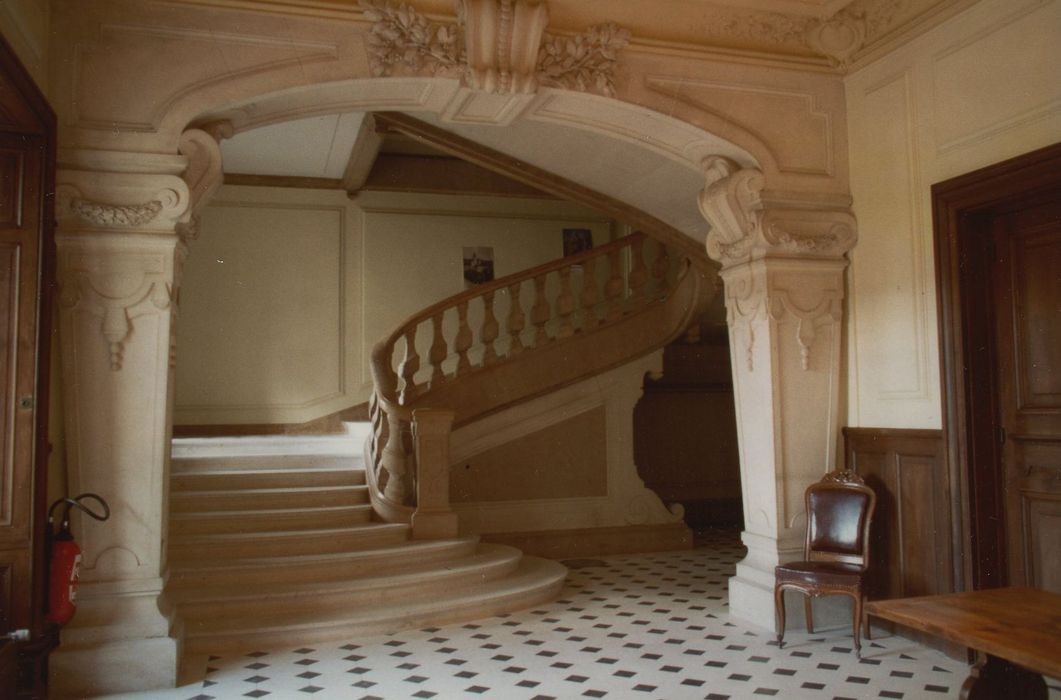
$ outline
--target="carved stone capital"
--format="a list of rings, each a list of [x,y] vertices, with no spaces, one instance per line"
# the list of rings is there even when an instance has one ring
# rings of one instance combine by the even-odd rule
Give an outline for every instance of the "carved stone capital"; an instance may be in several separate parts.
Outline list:
[[[840,258],[853,246],[857,237],[854,217],[847,207],[819,199],[797,195],[766,192],[763,174],[756,168],[743,168],[720,155],[705,159],[704,166],[706,185],[699,198],[700,210],[711,226],[706,243],[708,255],[726,267],[766,257]]]
[[[56,214],[60,230],[91,232],[111,231],[172,233],[177,223],[189,213],[192,201],[188,185],[181,177],[189,160],[180,156],[162,156],[146,155],[140,163],[131,154],[90,152],[79,152],[66,156],[57,173],[56,198]]]

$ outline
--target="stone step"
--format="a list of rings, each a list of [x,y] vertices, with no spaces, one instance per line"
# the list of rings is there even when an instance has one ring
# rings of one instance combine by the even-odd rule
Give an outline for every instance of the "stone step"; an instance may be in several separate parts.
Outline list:
[[[509,576],[494,580],[480,581],[454,589],[442,590],[424,599],[362,608],[342,606],[315,613],[289,612],[278,606],[263,605],[253,614],[243,618],[188,620],[186,624],[185,652],[198,653],[250,648],[261,649],[290,647],[294,644],[308,644],[453,623],[497,614],[535,605],[555,597],[563,585],[567,570],[557,562],[531,557],[522,557],[516,570]]]
[[[312,508],[287,508],[252,511],[222,511],[206,513],[173,513],[169,518],[171,540],[181,535],[198,534],[259,533],[348,527],[368,522],[372,515],[372,506],[363,504]]]
[[[395,574],[313,583],[277,583],[266,579],[249,586],[241,584],[180,589],[171,597],[188,628],[219,629],[238,619],[251,619],[267,610],[282,610],[284,615],[304,617],[340,613],[353,609],[370,609],[439,597],[446,591],[466,590],[503,577],[513,572],[520,563],[521,553],[514,548],[498,545],[481,545],[476,554],[439,566],[420,566],[415,570]]]
[[[172,473],[176,475],[196,473],[224,471],[228,472],[241,470],[250,471],[281,470],[363,470],[363,458],[358,447],[358,454],[334,454],[250,455],[228,456],[198,456],[176,457],[172,458]]]
[[[408,539],[409,526],[405,524],[375,523],[365,522],[355,526],[284,531],[180,534],[172,537],[169,547],[169,558],[172,565],[209,565],[212,561],[224,564],[243,562],[250,559],[275,558],[302,555],[339,553],[397,545]]]
[[[220,470],[172,474],[171,479],[171,492],[206,491],[224,490],[241,488],[252,489],[339,486],[357,486],[366,484],[364,469],[335,470],[330,468],[325,470],[308,468],[304,469],[270,470]]]
[[[210,491],[172,491],[170,498],[171,513],[203,513],[223,511],[254,511],[271,509],[316,508],[364,504],[369,502],[367,486],[312,486],[295,488],[247,488]]]
[[[302,553],[291,555],[269,556],[252,548],[244,548],[241,558],[203,559],[172,563],[166,590],[177,590],[211,586],[250,585],[266,579],[274,584],[320,582],[399,573],[427,566],[444,566],[475,553],[478,541],[475,536],[448,540],[430,541],[402,541],[368,549],[327,553]],[[389,528],[403,528],[402,537],[408,530],[408,526],[384,525]],[[328,532],[316,534],[317,539],[330,537]]]

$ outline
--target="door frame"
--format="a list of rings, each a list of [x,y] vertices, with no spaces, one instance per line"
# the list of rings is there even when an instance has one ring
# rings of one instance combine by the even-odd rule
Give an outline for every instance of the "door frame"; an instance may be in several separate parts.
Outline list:
[[[1061,142],[931,186],[933,216],[943,417],[944,457],[951,494],[952,522],[960,525],[952,530],[955,590],[971,590],[1006,585],[1007,573],[1004,488],[995,387],[993,328],[994,319],[983,305],[991,295],[988,284],[990,217],[1061,188]]]

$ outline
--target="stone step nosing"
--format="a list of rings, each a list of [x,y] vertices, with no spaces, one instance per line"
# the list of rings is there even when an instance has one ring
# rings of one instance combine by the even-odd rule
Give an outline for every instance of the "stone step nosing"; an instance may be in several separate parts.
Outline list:
[[[398,573],[420,566],[440,565],[474,555],[477,543],[473,541],[447,541],[446,546],[427,549],[416,547],[411,543],[398,546],[392,543],[352,552],[297,555],[284,557],[251,559],[240,562],[229,561],[217,566],[175,564],[171,567],[167,585],[175,591],[190,587],[243,583],[268,577],[272,580],[294,583],[311,583],[358,576]]]
[[[352,634],[363,634],[426,626],[437,621],[449,621],[454,614],[475,612],[476,616],[487,616],[494,610],[508,611],[513,601],[526,596],[532,597],[527,606],[549,599],[558,593],[568,571],[556,562],[543,562],[549,566],[542,566],[536,558],[525,557],[514,575],[483,584],[485,589],[461,596],[438,596],[429,601],[417,601],[411,605],[399,603],[376,608],[366,613],[345,617],[330,614],[287,620],[280,618],[265,619],[258,617],[259,626],[236,629],[231,619],[225,630],[210,630],[195,626],[193,620],[187,620],[186,641],[208,648],[211,640],[219,644],[227,644],[226,639],[251,644],[253,638],[275,635],[288,639],[292,633],[307,634],[356,629]],[[486,611],[479,612],[485,605]]]
[[[263,602],[266,597],[272,605],[318,596],[370,595],[376,592],[384,593],[401,589],[450,583],[455,579],[481,574],[483,582],[493,580],[513,571],[519,564],[522,553],[512,547],[484,545],[480,552],[446,564],[433,563],[414,570],[349,579],[308,583],[285,583],[273,586],[265,584],[248,593],[246,587],[238,587],[234,584],[213,589],[202,587],[187,591],[189,595],[174,595],[174,601],[178,607],[213,604],[247,604]],[[432,591],[424,591],[428,594],[437,593]]]

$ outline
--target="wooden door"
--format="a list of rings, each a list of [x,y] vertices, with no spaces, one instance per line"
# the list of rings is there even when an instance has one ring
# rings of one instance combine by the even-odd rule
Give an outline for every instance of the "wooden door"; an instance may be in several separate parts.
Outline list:
[[[992,270],[997,368],[996,392],[999,449],[1005,516],[1005,542],[1008,582],[1012,585],[1028,585],[1061,593],[1061,191],[1043,200],[1021,203],[1017,209],[993,214],[991,228]]]
[[[44,540],[47,463],[47,386],[51,288],[54,284],[51,195],[54,189],[54,149],[55,117],[42,95],[7,45],[0,39],[0,635],[22,630],[18,643],[5,645],[0,659],[0,697],[12,697],[11,680],[18,676],[18,697],[43,697],[47,653],[54,641],[43,623]]]

